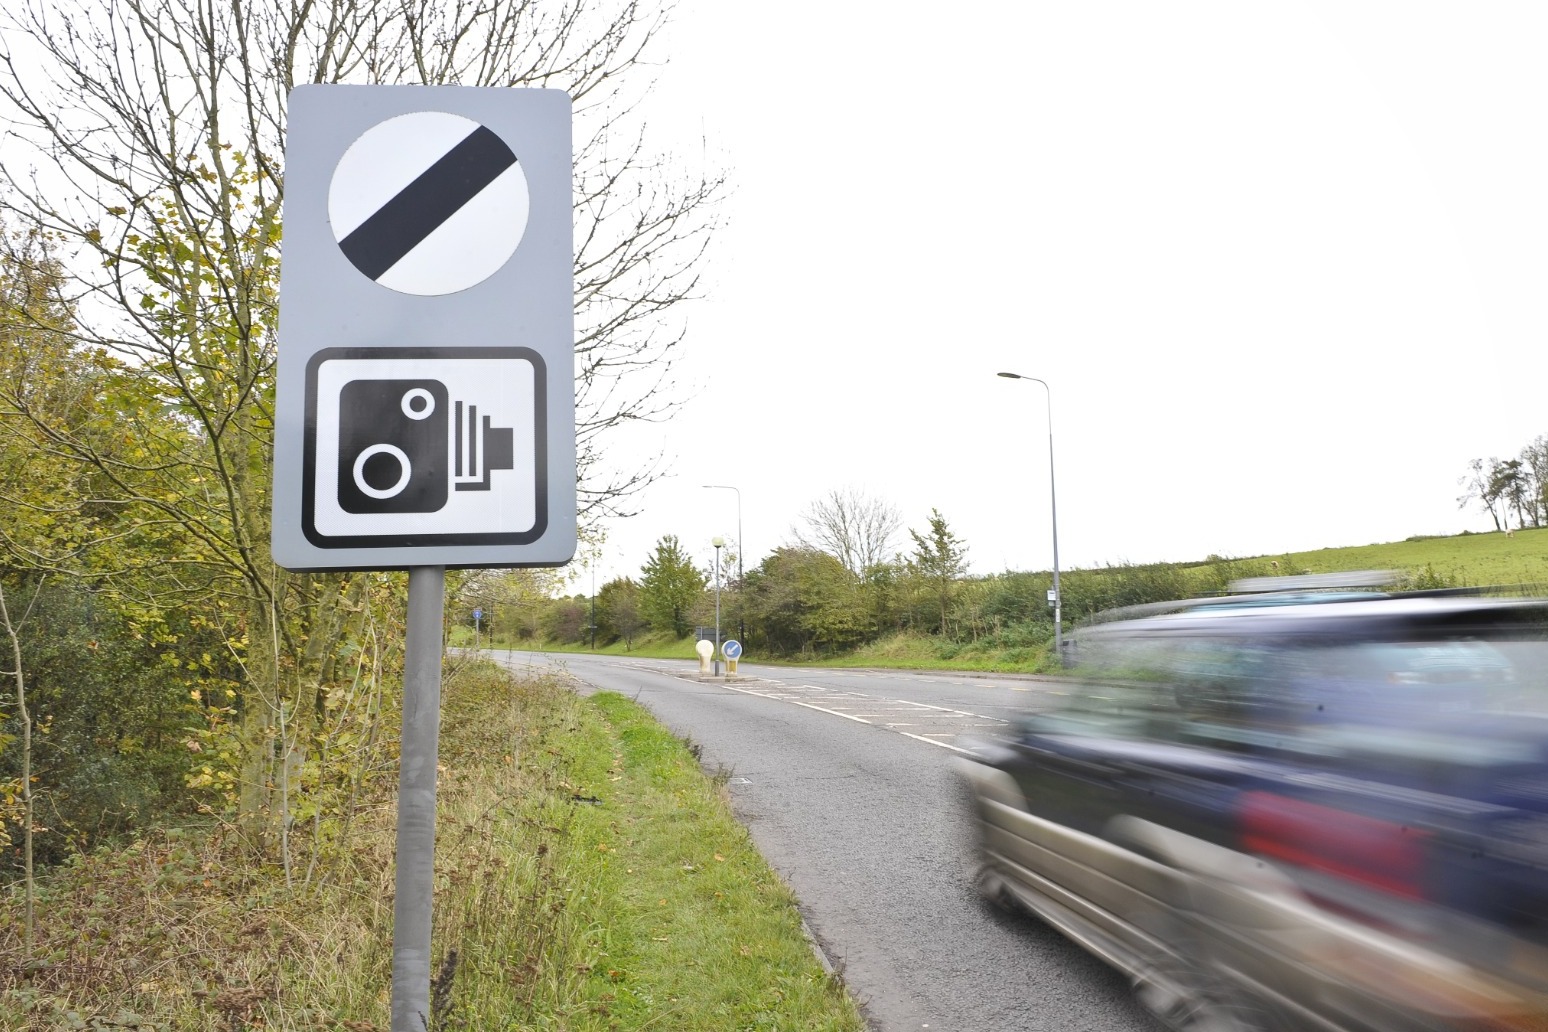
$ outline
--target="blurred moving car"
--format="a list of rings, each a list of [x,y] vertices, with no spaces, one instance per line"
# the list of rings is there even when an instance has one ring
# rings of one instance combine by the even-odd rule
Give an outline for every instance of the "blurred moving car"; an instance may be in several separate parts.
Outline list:
[[[1075,635],[1080,679],[1051,709],[1025,717],[1008,739],[979,743],[962,767],[979,833],[981,891],[996,901],[1031,911],[1132,978],[1141,1002],[1172,1029],[1218,1032],[1250,1030],[1548,1029],[1548,600],[1302,591],[1197,600],[1175,612],[1099,624]]]

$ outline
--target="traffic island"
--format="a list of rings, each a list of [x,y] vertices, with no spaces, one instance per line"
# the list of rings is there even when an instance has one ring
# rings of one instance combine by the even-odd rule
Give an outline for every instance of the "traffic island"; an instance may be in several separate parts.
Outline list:
[[[721,681],[738,679],[737,666],[742,653],[742,646],[736,639],[729,639],[720,644],[702,638],[696,642],[695,649],[699,659],[699,680],[703,681],[708,680]],[[721,672],[722,659],[726,670]]]

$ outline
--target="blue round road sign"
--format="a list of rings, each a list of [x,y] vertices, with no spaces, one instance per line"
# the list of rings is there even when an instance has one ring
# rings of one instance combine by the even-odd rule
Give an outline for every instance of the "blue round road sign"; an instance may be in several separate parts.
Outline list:
[[[742,652],[742,647],[740,643],[733,639],[727,639],[721,646],[723,656],[727,659],[732,660],[739,658]]]

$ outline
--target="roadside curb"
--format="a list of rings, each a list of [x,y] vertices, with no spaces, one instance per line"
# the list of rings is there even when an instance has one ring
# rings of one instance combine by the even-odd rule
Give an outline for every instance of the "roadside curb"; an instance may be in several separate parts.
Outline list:
[[[830,977],[836,975],[836,969],[825,950],[803,915],[800,915],[800,924],[802,932],[825,972]]]

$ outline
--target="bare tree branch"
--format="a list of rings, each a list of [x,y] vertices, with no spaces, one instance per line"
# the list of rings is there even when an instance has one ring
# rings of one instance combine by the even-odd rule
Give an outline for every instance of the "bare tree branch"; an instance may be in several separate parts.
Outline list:
[[[869,570],[889,561],[893,555],[895,539],[902,524],[901,516],[892,505],[852,487],[832,490],[827,496],[812,503],[802,515],[804,533],[799,527],[794,535],[800,545],[824,551],[834,556],[857,578],[863,578]]]
[[[243,665],[255,709],[292,706],[327,676],[318,640],[330,642],[350,575],[290,575],[276,569],[269,556],[271,459],[286,102],[296,84],[448,84],[558,88],[572,95],[576,120],[575,235],[578,472],[583,534],[660,474],[658,461],[626,469],[608,465],[608,443],[633,422],[665,418],[680,403],[671,368],[684,332],[679,307],[699,293],[699,271],[727,184],[721,172],[681,173],[650,146],[641,104],[670,8],[626,0],[16,0],[0,11],[0,218],[15,240],[37,241],[58,265],[57,301],[72,317],[49,331],[91,357],[91,402],[121,408],[108,431],[32,394],[25,378],[0,385],[0,421],[30,442],[49,468],[78,471],[66,494],[117,516],[96,524],[97,572],[125,569],[134,550],[106,547],[119,541],[162,542],[155,591],[175,600],[200,592],[242,601],[238,638],[277,644],[267,669],[255,648]],[[12,555],[79,563],[88,550],[79,542],[36,544],[18,534],[0,535]],[[251,731],[256,756],[275,739],[261,719]],[[259,793],[268,775],[259,767],[243,777]],[[56,502],[25,492],[40,517]],[[151,590],[148,582],[126,581],[126,590]]]

